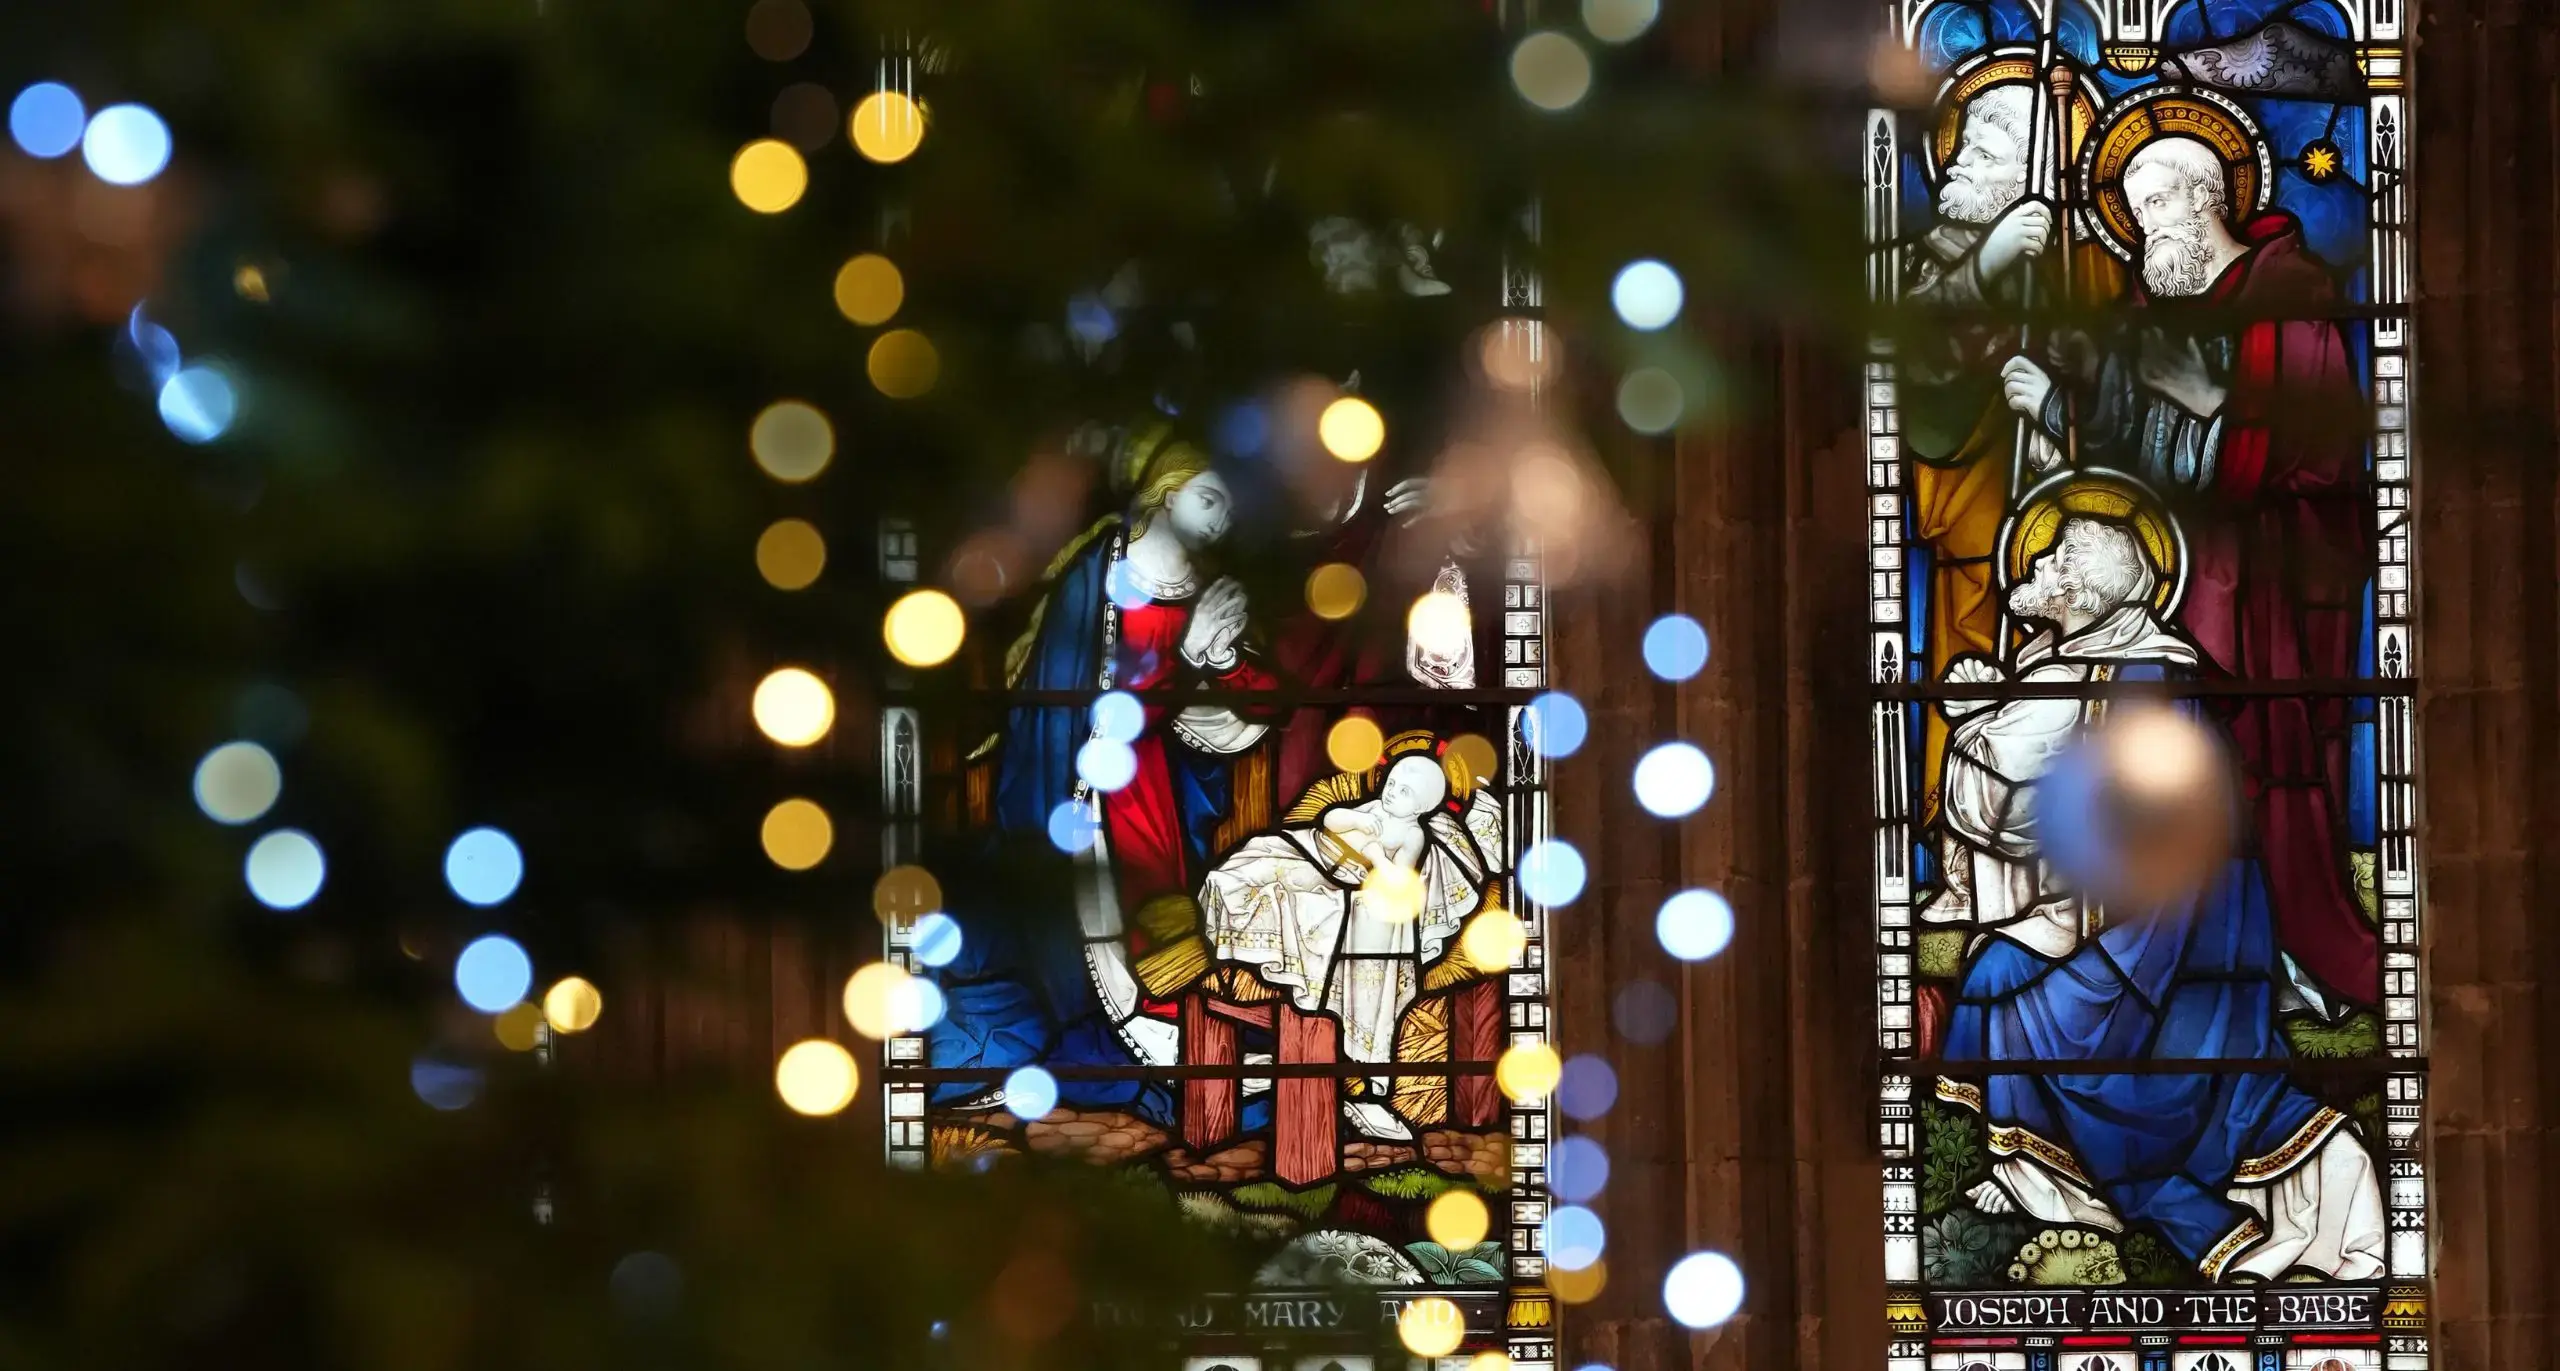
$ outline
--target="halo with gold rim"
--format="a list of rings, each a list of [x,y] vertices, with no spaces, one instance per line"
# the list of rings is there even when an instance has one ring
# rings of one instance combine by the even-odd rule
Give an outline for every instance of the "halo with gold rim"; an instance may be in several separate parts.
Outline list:
[[[2065,519],[2077,516],[2093,517],[2124,526],[2133,533],[2154,575],[2153,608],[2164,617],[2174,611],[2184,592],[2188,558],[2183,531],[2148,484],[2128,474],[2099,467],[2060,471],[2029,490],[2004,526],[2001,539],[2000,588],[2003,592],[2027,576],[2034,561],[2054,545]]]
[[[2252,214],[2266,209],[2273,189],[2272,157],[2255,122],[2235,103],[2212,91],[2164,84],[2132,95],[2109,111],[2097,135],[2080,151],[2081,175],[2090,206],[2085,217],[2117,258],[2132,262],[2138,254],[2141,234],[2122,189],[2122,175],[2132,157],[2155,138],[2186,137],[2205,144],[2222,160],[2228,179],[2233,214]]]
[[[1373,794],[1382,786],[1388,770],[1405,756],[1419,754],[1430,756],[1440,764],[1447,782],[1449,797],[1463,805],[1472,794],[1477,781],[1451,753],[1442,739],[1429,730],[1407,730],[1386,739],[1379,761],[1371,767],[1368,791]]]
[[[1978,56],[1952,74],[1940,92],[1934,132],[1929,144],[1932,177],[1940,175],[1959,147],[1965,107],[1975,96],[1995,86],[2021,84],[2041,87],[2033,53],[2023,49],[2003,49]],[[2070,124],[2070,158],[2076,163],[2098,115],[2084,82],[2074,82]]]

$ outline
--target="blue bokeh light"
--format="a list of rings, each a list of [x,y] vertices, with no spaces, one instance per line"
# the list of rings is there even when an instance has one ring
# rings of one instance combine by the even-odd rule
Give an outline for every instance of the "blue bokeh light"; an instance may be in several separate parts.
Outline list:
[[[498,1014],[522,1002],[532,986],[533,968],[529,956],[517,942],[503,935],[493,934],[481,936],[466,946],[456,960],[454,977],[457,990],[465,1003],[484,1014]]]
[[[38,82],[23,89],[10,105],[9,118],[11,138],[29,156],[46,159],[59,158],[79,145],[87,120],[85,107],[74,90],[58,82]]]
[[[1738,1312],[1747,1289],[1740,1267],[1721,1252],[1703,1251],[1690,1254],[1674,1265],[1664,1278],[1663,1294],[1666,1308],[1676,1321],[1695,1330],[1721,1324]]]
[[[1653,331],[1665,327],[1678,317],[1684,301],[1684,290],[1679,276],[1667,264],[1651,259],[1641,259],[1630,263],[1619,272],[1612,285],[1612,303],[1618,315],[1629,327],[1642,331]]]
[[[1057,1106],[1059,1095],[1056,1079],[1042,1068],[1032,1066],[1018,1069],[1009,1075],[1004,1082],[1003,1093],[1005,1108],[1017,1118],[1027,1122],[1044,1118]]]
[[[1547,839],[1533,844],[1521,857],[1517,872],[1520,890],[1537,904],[1553,907],[1568,904],[1582,893],[1587,879],[1586,863],[1577,849],[1564,839]]]
[[[1542,694],[1532,699],[1525,708],[1526,735],[1530,746],[1543,757],[1558,758],[1570,755],[1581,747],[1587,736],[1588,720],[1584,709],[1572,695],[1557,691]]]
[[[455,894],[469,904],[486,907],[502,903],[518,890],[525,870],[520,849],[509,835],[493,827],[477,827],[460,834],[449,847],[444,860],[444,876]]]
[[[1548,1175],[1550,1187],[1556,1197],[1567,1202],[1580,1203],[1593,1199],[1605,1189],[1610,1173],[1610,1162],[1605,1148],[1595,1139],[1581,1134],[1564,1138],[1555,1145],[1550,1154]]]
[[[912,977],[900,983],[900,1031],[906,1033],[921,1033],[929,1030],[941,1021],[947,1012],[947,996],[937,983],[921,977]]]
[[[1705,629],[1694,619],[1684,614],[1670,614],[1657,619],[1648,629],[1643,640],[1643,654],[1649,669],[1660,679],[1677,682],[1689,679],[1703,669],[1709,657],[1709,641]]]
[[[229,378],[213,367],[199,364],[178,370],[164,381],[158,393],[158,410],[163,421],[172,434],[189,444],[207,444],[228,432],[237,414],[237,394]]]
[[[1097,348],[1117,337],[1117,321],[1113,312],[1099,296],[1085,294],[1071,298],[1067,310],[1067,328],[1070,333],[1089,348]]]
[[[128,338],[135,357],[153,385],[164,389],[178,373],[182,361],[178,342],[169,330],[143,316],[142,307],[136,306],[129,321]]]
[[[1047,824],[1050,840],[1060,850],[1070,854],[1082,853],[1095,845],[1096,823],[1088,806],[1073,800],[1063,801],[1052,810]]]
[[[1551,1264],[1560,1269],[1571,1271],[1586,1269],[1602,1258],[1606,1245],[1605,1225],[1594,1211],[1579,1205],[1562,1205],[1551,1211],[1545,1225],[1545,1250]]]
[[[412,1089],[419,1099],[434,1109],[447,1112],[464,1109],[476,1100],[482,1088],[483,1076],[479,1069],[421,1054],[412,1061],[410,1076]]]
[[[260,903],[277,910],[297,910],[315,898],[324,884],[326,864],[322,849],[311,836],[297,829],[279,829],[264,835],[249,849],[243,870],[250,892]]]
[[[1125,611],[1144,608],[1153,602],[1153,594],[1126,562],[1113,562],[1105,575],[1105,594],[1116,606]]]
[[[1136,696],[1126,691],[1115,690],[1101,694],[1091,708],[1096,737],[1122,743],[1135,742],[1143,731],[1145,720],[1144,706]]]
[[[1214,437],[1217,447],[1230,454],[1241,457],[1256,457],[1263,454],[1269,442],[1271,425],[1267,409],[1257,401],[1243,401],[1228,407],[1219,418]]]
[[[127,103],[101,109],[89,121],[81,139],[83,157],[90,170],[102,180],[121,186],[140,185],[157,176],[168,164],[172,151],[171,135],[165,122],[153,111],[143,105]]]
[[[1702,889],[1688,889],[1676,893],[1664,901],[1657,914],[1656,935],[1667,954],[1685,961],[1701,961],[1717,956],[1730,942],[1734,928],[1732,911],[1727,901],[1717,893]]]
[[[946,966],[958,958],[964,947],[964,936],[960,923],[947,913],[937,911],[925,914],[917,920],[911,932],[911,951],[916,961],[925,966],[935,968]]]
[[[1077,752],[1077,771],[1080,779],[1097,791],[1116,792],[1131,783],[1137,768],[1137,757],[1128,743],[1105,737],[1096,737],[1082,744]]]
[[[1639,979],[1622,986],[1612,1000],[1612,1023],[1618,1035],[1639,1046],[1660,1044],[1678,1024],[1679,1006],[1671,992],[1658,981]]]
[[[1614,1105],[1620,1088],[1614,1070],[1605,1059],[1593,1054],[1579,1054],[1562,1063],[1560,1079],[1554,1097],[1560,1109],[1573,1118],[1587,1122],[1605,1115]]]
[[[1713,791],[1714,769],[1705,752],[1687,742],[1672,742],[1653,747],[1639,761],[1633,773],[1633,787],[1640,804],[1651,813],[1664,818],[1679,818],[1695,812],[1707,802]]]

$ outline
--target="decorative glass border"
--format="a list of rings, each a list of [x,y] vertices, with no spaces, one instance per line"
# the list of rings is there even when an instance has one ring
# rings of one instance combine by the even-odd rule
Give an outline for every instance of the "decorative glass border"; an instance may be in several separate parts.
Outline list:
[[[1869,621],[1867,672],[1877,694],[1870,708],[1878,1080],[1877,1140],[1884,1157],[1882,1205],[1891,1371],[2239,1371],[2306,1371],[2333,1355],[2354,1371],[2422,1371],[2430,1365],[2426,1305],[2430,1270],[2426,1212],[2424,962],[2415,713],[2413,346],[2409,324],[2407,9],[2402,0],[2334,0],[2348,21],[2367,88],[2371,255],[2369,308],[2343,327],[2366,330],[2375,421],[2371,457],[2375,521],[2373,664],[2377,781],[2377,896],[2382,956],[2381,1051],[2369,1068],[2383,1095],[2383,1137],[2374,1141],[2386,1212],[2387,1267],[2370,1336],[2331,1339],[2272,1331],[2264,1313],[2246,1333],[2199,1316],[2184,1331],[2162,1325],[2113,1349],[2066,1337],[1967,1351],[1929,1340],[1920,1232],[1913,873],[1918,807],[1911,786],[1909,711],[1928,704],[1911,696],[1906,627],[1905,462],[1893,340],[1879,333],[1862,370]],[[1902,125],[1894,110],[1874,109],[1866,115],[1864,203],[1870,297],[1880,308],[1898,304],[1901,278]],[[2095,22],[2109,57],[2155,44],[2184,0],[2087,0],[2082,13]],[[1897,41],[1914,43],[1924,14],[1949,0],[1885,0],[1883,18]],[[2037,8],[2073,0],[2027,0]]]

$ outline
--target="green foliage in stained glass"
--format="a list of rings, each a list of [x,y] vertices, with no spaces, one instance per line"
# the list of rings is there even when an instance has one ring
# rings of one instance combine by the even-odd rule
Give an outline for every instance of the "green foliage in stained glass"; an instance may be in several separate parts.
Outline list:
[[[2128,1284],[2146,1287],[2166,1287],[2180,1285],[2186,1277],[2187,1267],[2162,1241],[2146,1231],[2134,1231],[2118,1241],[2118,1258]]]
[[[1920,1199],[1923,1214],[1939,1214],[1950,1210],[1986,1169],[1985,1132],[1980,1119],[1969,1112],[1925,1101],[1919,1106],[1923,1133],[1923,1161]]]
[[[1924,1275],[1934,1286],[1963,1287],[1991,1284],[1997,1281],[2030,1231],[2023,1222],[1986,1217],[1968,1205],[1924,1224],[1921,1233]]]
[[[1451,1176],[1434,1168],[1415,1166],[1361,1176],[1356,1183],[1371,1193],[1387,1199],[1428,1201],[1450,1190],[1462,1188],[1483,1189],[1468,1178]]]
[[[2331,1025],[2306,1015],[2293,1016],[2282,1022],[2281,1028],[2294,1054],[2301,1057],[2323,1059],[2358,1058],[2376,1055],[2380,1046],[2380,1027],[2378,1018],[2371,1011],[2357,1011]]]
[[[1294,1190],[1274,1182],[1264,1181],[1239,1186],[1230,1192],[1235,1203],[1245,1209],[1280,1211],[1310,1221],[1317,1219],[1332,1206],[1338,1187],[1330,1182],[1302,1190]]]
[[[1501,1249],[1499,1242],[1488,1240],[1462,1252],[1454,1252],[1436,1242],[1424,1241],[1407,1244],[1405,1250],[1434,1285],[1459,1285],[1498,1281],[1501,1277],[1500,1262]]]

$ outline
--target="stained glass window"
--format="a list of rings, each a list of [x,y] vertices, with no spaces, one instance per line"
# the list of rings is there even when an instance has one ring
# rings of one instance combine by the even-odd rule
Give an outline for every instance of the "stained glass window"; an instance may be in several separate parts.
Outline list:
[[[2414,786],[2410,401],[2404,0],[1893,0],[1885,18],[1926,82],[1926,104],[1870,113],[1865,144],[1871,293],[1896,307],[1865,366],[1881,1140],[1893,1371],[2409,1371],[2426,1366],[2425,1085]],[[2196,791],[2189,810],[2232,821],[2184,882],[2143,894],[2135,848],[2083,851],[2101,787],[2172,769],[2177,739],[2210,738],[2235,766],[2228,792]],[[2180,720],[2152,748],[2084,743],[2108,713]],[[2163,702],[2135,715],[2128,688]]]
[[[884,1043],[886,1149],[893,1164],[970,1170],[1017,1155],[1078,1156],[1161,1192],[1199,1222],[1278,1246],[1255,1282],[1188,1313],[1178,1343],[1197,1367],[1363,1366],[1406,1318],[1445,1319],[1446,1366],[1497,1351],[1522,1371],[1553,1371],[1553,1307],[1544,1237],[1551,1087],[1495,1073],[1508,1051],[1546,1046],[1546,891],[1515,876],[1548,825],[1542,759],[1529,738],[1529,709],[1544,685],[1545,612],[1540,554],[1427,517],[1426,438],[1347,462],[1323,454],[1273,491],[1254,397],[1236,397],[1205,420],[1164,407],[1091,427],[1027,478],[1047,493],[1088,491],[1035,589],[984,609],[978,699],[943,718],[915,703],[891,704],[881,718],[886,959],[934,987],[932,1023]],[[1315,225],[1310,267],[1337,291],[1399,290],[1419,307],[1441,292],[1424,233],[1342,220]],[[902,525],[883,529],[883,578],[913,582],[953,556]],[[1389,244],[1402,272],[1338,273],[1346,241]],[[1510,303],[1534,306],[1535,282],[1513,272],[1503,288]],[[1376,1300],[1340,1299],[1343,1283],[1369,1287]]]

